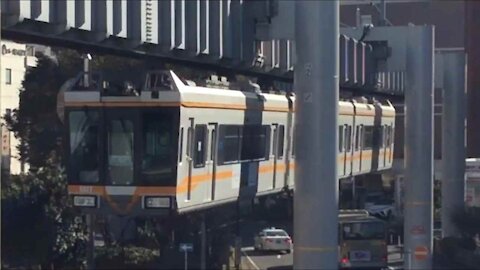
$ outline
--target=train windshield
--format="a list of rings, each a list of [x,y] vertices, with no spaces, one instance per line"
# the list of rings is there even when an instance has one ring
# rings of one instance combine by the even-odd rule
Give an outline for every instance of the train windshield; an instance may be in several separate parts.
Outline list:
[[[108,127],[108,137],[107,141],[108,155],[108,172],[109,182],[113,185],[129,185],[133,183],[134,177],[134,125],[132,120],[120,118],[118,119],[110,119]]]
[[[143,140],[143,154],[141,160],[141,176],[142,180],[145,184],[152,185],[160,184],[163,185],[175,185],[173,175],[177,157],[176,152],[177,149],[176,136],[174,132],[173,116],[167,113],[151,112],[147,112],[143,114],[142,142]]]
[[[360,222],[344,223],[342,227],[343,237],[344,240],[380,240],[385,238],[385,225],[381,222],[372,222]]]
[[[178,143],[178,125],[179,113],[178,108],[170,108],[154,109],[150,108],[106,109],[101,110],[89,108],[69,111],[69,161],[67,170],[69,175],[69,182],[81,184],[99,184],[125,186],[133,185],[172,186],[176,184],[177,147]]]
[[[69,168],[71,181],[82,183],[95,183],[99,182],[99,166],[100,162],[99,157],[99,114],[95,111],[83,110],[81,111],[74,111],[69,113],[70,147],[70,151]]]

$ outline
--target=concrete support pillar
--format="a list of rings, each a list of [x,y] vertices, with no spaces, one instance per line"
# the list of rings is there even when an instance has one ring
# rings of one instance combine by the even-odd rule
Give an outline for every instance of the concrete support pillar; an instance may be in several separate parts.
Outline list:
[[[459,208],[464,207],[464,188],[465,158],[465,129],[466,85],[466,57],[464,51],[450,51],[440,52],[443,63],[443,107],[442,130],[442,225],[442,229],[443,237],[451,236],[455,236],[459,234],[452,221],[452,215]]]
[[[0,194],[2,194],[2,180],[3,167],[2,163],[3,155],[3,147],[2,143],[3,139],[2,129],[0,125]],[[1,4],[0,7],[0,32],[1,30],[1,23],[2,19],[1,12]],[[3,113],[3,109],[0,101],[0,113]],[[2,213],[1,208],[2,210],[1,204],[1,200],[0,202],[0,216],[2,216]],[[0,243],[2,243],[2,238],[1,229],[0,232]],[[2,95],[2,90],[0,86],[0,98]],[[0,61],[0,69],[4,69],[3,68],[1,64],[2,61]],[[2,39],[0,34],[0,45]],[[0,261],[2,261],[1,258],[1,251],[0,254]]]
[[[403,216],[403,211],[402,213],[403,206],[402,208],[403,202],[402,191],[403,185],[403,181],[401,177],[400,176],[396,176],[394,180],[395,186],[394,188],[395,192],[394,196],[395,206],[396,213],[401,216]]]
[[[339,1],[295,1],[295,23],[296,63],[294,77],[294,88],[296,92],[295,108],[296,112],[296,135],[295,142],[297,147],[295,172],[294,223],[295,250],[294,255],[294,269],[338,269],[338,195],[337,156],[338,130],[337,123],[339,91]]]
[[[410,255],[406,256],[405,267],[409,269],[420,269],[424,270],[432,268],[432,252],[433,183],[433,101],[434,79],[434,26],[416,26],[409,27],[407,35],[406,61],[407,83],[405,96],[406,106],[405,131],[405,197],[405,222],[404,226],[405,244],[405,252]]]

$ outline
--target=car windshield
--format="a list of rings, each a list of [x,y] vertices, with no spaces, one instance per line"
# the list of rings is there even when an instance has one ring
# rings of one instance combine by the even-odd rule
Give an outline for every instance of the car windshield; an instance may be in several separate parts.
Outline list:
[[[385,239],[385,225],[381,222],[355,222],[343,224],[342,231],[344,240],[362,240]]]
[[[270,237],[281,236],[288,236],[288,234],[286,232],[282,231],[266,231],[266,236]]]

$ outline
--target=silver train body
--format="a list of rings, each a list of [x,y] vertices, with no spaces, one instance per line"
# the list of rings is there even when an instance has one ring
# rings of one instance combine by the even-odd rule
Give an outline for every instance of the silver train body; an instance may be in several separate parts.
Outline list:
[[[107,94],[106,88],[97,86],[80,86],[82,77],[71,81],[63,94],[65,117],[67,149],[67,169],[69,184],[69,193],[78,207],[98,213],[126,215],[153,215],[179,213],[194,211],[238,200],[241,196],[252,197],[281,192],[286,189],[294,189],[295,183],[295,117],[295,96],[202,87],[196,86],[179,78],[171,71],[149,73],[142,91],[137,95],[112,96]],[[338,146],[338,177],[342,178],[386,170],[392,167],[395,111],[389,101],[385,104],[348,101],[340,101],[338,120],[339,141]]]

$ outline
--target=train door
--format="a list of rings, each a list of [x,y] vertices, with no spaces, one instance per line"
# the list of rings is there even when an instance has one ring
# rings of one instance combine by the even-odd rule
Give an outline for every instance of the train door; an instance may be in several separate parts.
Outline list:
[[[215,186],[216,176],[217,142],[217,131],[218,123],[209,123],[208,128],[209,147],[207,160],[206,165],[207,163],[207,169],[209,177],[210,184],[210,188],[207,192],[207,196],[212,202],[215,198]]]
[[[273,147],[274,147],[273,151],[274,155],[273,166],[273,189],[277,188],[277,180],[280,181],[284,178],[285,169],[285,165],[281,166],[282,164],[281,160],[283,160],[284,153],[285,131],[285,125],[274,125],[274,139]],[[283,183],[279,182],[280,186]]]
[[[208,171],[209,169],[207,164],[208,144],[208,138],[209,132],[207,125],[203,124],[196,124],[194,131],[193,156],[193,169],[196,175],[208,175]],[[202,179],[202,180],[195,183],[194,185],[198,191],[195,192],[200,196],[203,194],[203,201],[210,201],[211,197],[211,182],[206,179]]]
[[[345,124],[344,127],[344,145],[345,151],[343,160],[344,162],[344,176],[348,176],[350,174],[351,170],[350,153],[351,155],[351,125]]]
[[[346,144],[345,137],[346,130],[345,129],[345,125],[339,125],[338,130],[338,156],[337,162],[338,166],[337,169],[338,173],[338,177],[342,177],[345,176],[345,142]]]
[[[388,127],[387,125],[383,125],[382,128],[382,142],[381,146],[383,149],[383,167],[385,167],[387,166],[388,152],[389,147],[388,142]]]
[[[388,161],[390,165],[392,163],[393,155],[393,151],[394,135],[394,131],[393,124],[389,124],[391,125],[388,128],[389,132],[388,133]]]
[[[191,198],[192,172],[193,173],[193,152],[194,145],[193,147],[194,135],[194,118],[189,118],[190,126],[188,127],[187,134],[187,145],[186,158],[188,165],[188,175],[187,192],[187,196],[186,200],[189,201]]]
[[[273,169],[272,174],[273,180],[272,185],[272,189],[274,189],[276,188],[277,168],[278,146],[279,142],[279,125],[277,124],[273,124],[273,146],[272,150],[273,156]]]
[[[360,153],[359,154],[359,161],[358,159],[359,165],[359,172],[361,172],[363,168],[362,164],[363,162],[363,142],[364,126],[362,123],[359,127],[358,140],[359,140],[358,145],[359,146],[358,148]]]

